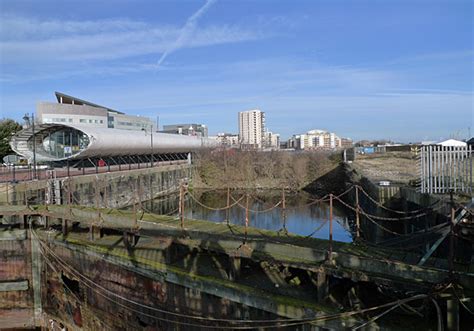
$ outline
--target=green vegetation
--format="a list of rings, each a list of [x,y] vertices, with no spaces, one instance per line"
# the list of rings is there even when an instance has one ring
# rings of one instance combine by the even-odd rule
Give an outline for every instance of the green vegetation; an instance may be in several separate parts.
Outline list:
[[[14,153],[13,152],[10,147],[9,142],[12,134],[16,133],[22,129],[21,125],[15,121],[11,119],[1,119],[0,122],[0,160],[2,160],[4,156]]]

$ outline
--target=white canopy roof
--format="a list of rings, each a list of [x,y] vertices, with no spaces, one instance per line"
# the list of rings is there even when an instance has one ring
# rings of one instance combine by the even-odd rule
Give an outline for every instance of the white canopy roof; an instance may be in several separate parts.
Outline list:
[[[436,143],[436,145],[447,146],[459,147],[463,147],[467,145],[467,143],[465,142],[453,139],[449,139],[447,140],[446,140]]]

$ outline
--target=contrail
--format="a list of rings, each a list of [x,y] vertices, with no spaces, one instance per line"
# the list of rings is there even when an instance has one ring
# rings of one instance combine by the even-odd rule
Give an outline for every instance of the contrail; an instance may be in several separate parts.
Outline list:
[[[195,29],[197,25],[198,19],[205,14],[210,7],[217,1],[215,0],[207,0],[205,4],[197,11],[191,16],[187,20],[185,24],[182,28],[178,37],[171,47],[164,52],[160,58],[157,63],[157,69],[158,69],[167,56],[176,50],[183,46],[186,39]]]

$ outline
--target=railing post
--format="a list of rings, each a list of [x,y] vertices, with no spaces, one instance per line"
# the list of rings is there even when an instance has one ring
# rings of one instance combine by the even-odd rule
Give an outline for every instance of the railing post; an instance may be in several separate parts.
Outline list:
[[[226,221],[228,225],[230,222],[230,189],[228,186],[227,191],[227,200],[226,217]]]
[[[449,272],[452,273],[454,269],[453,261],[454,259],[454,231],[455,213],[455,209],[453,195],[453,190],[450,191],[451,207],[451,218],[450,227],[449,248],[449,258],[448,262],[449,268]]]
[[[107,180],[105,177],[104,182],[104,195],[103,199],[104,203],[104,208],[108,208],[109,207],[108,202],[108,197],[107,190],[108,192],[107,188],[108,188]]]
[[[136,198],[134,198],[133,209],[133,229],[137,229],[138,222],[137,219],[136,201]]]
[[[71,219],[72,215],[72,210],[71,206],[72,202],[71,187],[71,180],[69,176],[68,179],[67,185],[68,195],[68,200],[67,200],[69,212],[69,216]]]
[[[246,209],[245,226],[245,232],[244,245],[247,241],[248,234],[249,216],[249,196],[247,192],[246,197]]]
[[[184,231],[184,223],[185,205],[184,201],[185,189],[182,181],[180,184],[180,209],[181,223],[181,227]]]
[[[329,214],[329,223],[330,221],[329,228],[329,258],[330,262],[332,260],[333,244],[333,195],[331,192],[330,196],[330,200],[329,209],[330,207]]]
[[[286,224],[286,199],[285,188],[283,188],[282,191],[282,212],[283,226],[283,230],[286,234],[287,233]]]
[[[356,184],[355,189],[356,199],[356,238],[359,239],[360,235],[360,220],[359,201],[359,194],[358,187]]]

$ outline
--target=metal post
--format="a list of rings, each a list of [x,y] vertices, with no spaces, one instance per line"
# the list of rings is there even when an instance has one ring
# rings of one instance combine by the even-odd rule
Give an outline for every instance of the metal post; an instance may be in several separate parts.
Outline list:
[[[153,167],[153,162],[154,164],[153,159],[154,152],[153,143],[153,125],[151,125],[151,167]]]
[[[134,199],[133,208],[133,229],[137,229],[137,216],[136,203],[136,199]]]
[[[285,190],[283,187],[282,192],[282,212],[283,226],[283,230],[285,234],[287,234],[286,223],[286,199]]]
[[[70,167],[69,160],[67,160],[67,177],[70,177]]]
[[[228,225],[230,222],[230,189],[228,186],[227,191],[227,202],[226,215],[226,219]]]
[[[64,218],[62,218],[62,233],[64,236],[68,235],[68,220]]]
[[[360,222],[359,205],[359,195],[358,186],[355,186],[356,202],[356,238],[359,238],[360,236]]]
[[[83,160],[82,158],[81,162],[82,170],[82,174],[85,175],[84,158]]]
[[[72,204],[71,187],[71,181],[69,177],[68,180],[68,186],[67,184],[68,192],[68,199],[67,203],[68,203],[69,214],[70,218],[72,215],[71,202]]]
[[[333,196],[331,192],[330,197],[330,202],[329,209],[330,207],[329,214],[329,219],[330,223],[329,228],[329,259],[332,260],[333,244],[333,201]]]
[[[15,164],[13,164],[13,182],[17,181],[16,180],[16,173],[15,168],[16,170]]]
[[[457,297],[453,297],[447,300],[447,329],[451,331],[456,331],[460,330],[459,311],[459,303]]]
[[[244,245],[247,241],[248,234],[249,216],[249,196],[247,192],[246,197],[246,209],[245,226],[245,234]]]
[[[454,256],[454,231],[455,213],[453,195],[453,190],[450,191],[451,207],[451,218],[450,227],[449,248],[449,258],[448,262],[450,274],[451,272],[452,274],[454,266],[453,264]]]
[[[185,189],[183,183],[181,183],[180,191],[180,195],[181,211],[181,228],[184,229],[184,222],[185,206],[184,201]]]
[[[33,179],[36,179],[36,171],[37,167],[36,162],[36,145],[35,128],[35,124],[34,113],[32,113],[32,129],[33,147],[33,168],[34,166],[33,173]]]
[[[107,190],[108,186],[107,181],[105,178],[104,191],[104,199],[103,197],[104,203],[104,207],[107,208],[109,207],[107,198],[108,198]]]

